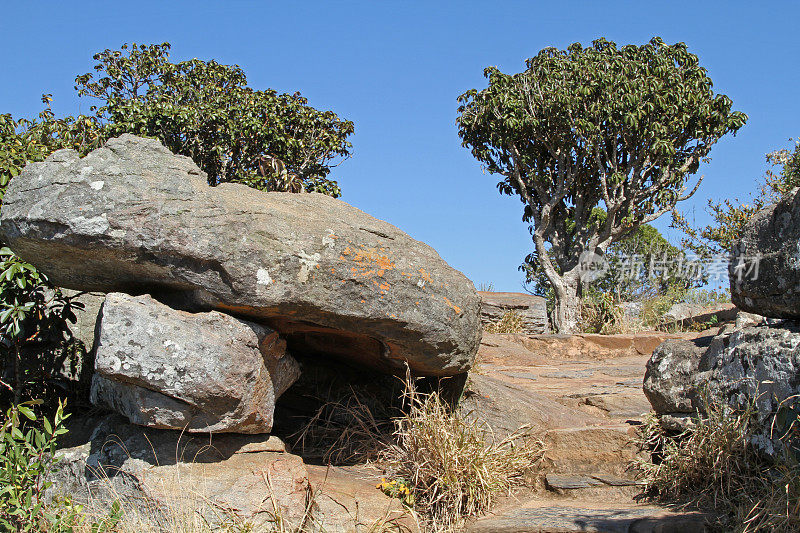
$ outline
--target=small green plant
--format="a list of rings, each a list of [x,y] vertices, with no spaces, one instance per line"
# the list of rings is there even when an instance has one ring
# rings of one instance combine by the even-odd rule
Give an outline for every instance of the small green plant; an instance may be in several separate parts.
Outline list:
[[[716,326],[720,323],[717,315],[713,315],[709,320],[702,322],[691,322],[688,327],[688,330],[694,332],[701,332]]]
[[[413,487],[403,478],[399,478],[387,481],[386,478],[382,478],[381,482],[375,487],[382,491],[385,494],[390,497],[400,499],[402,503],[408,507],[413,507],[414,503]]]

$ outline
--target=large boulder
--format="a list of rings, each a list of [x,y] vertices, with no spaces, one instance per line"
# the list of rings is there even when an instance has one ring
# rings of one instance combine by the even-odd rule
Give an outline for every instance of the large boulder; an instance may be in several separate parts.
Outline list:
[[[751,411],[750,419],[751,443],[760,451],[769,455],[777,455],[783,448],[782,439],[800,407],[796,400],[800,394],[800,323],[785,321],[780,324],[749,325],[719,334],[708,341],[709,337],[687,341],[667,341],[656,349],[648,363],[644,383],[645,394],[665,427],[676,424],[684,428],[689,421],[687,414],[707,411],[707,402],[712,401],[718,408],[734,410],[740,412]],[[775,417],[782,411],[785,416]]]
[[[800,212],[800,189],[796,189],[791,195],[775,204],[771,205],[755,214],[746,225],[741,238],[734,247],[732,260],[729,267],[732,302],[743,310],[771,318],[800,318]]]
[[[701,340],[677,339],[668,339],[656,348],[647,363],[642,390],[657,414],[694,413],[693,401],[696,397],[695,382],[704,348],[709,345]]]
[[[286,336],[290,348],[313,354],[332,354],[388,372],[402,371],[405,362],[419,375],[453,375],[469,370],[480,342],[480,301],[471,282],[439,257],[434,250],[391,225],[326,195],[261,192],[234,183],[209,188],[205,174],[188,158],[173,154],[157,141],[125,134],[82,158],[72,150],[59,150],[43,162],[30,164],[10,184],[4,198],[0,236],[15,252],[44,271],[56,285],[81,290],[140,294],[148,292],[190,310],[218,309],[266,323]]]
[[[165,429],[184,429],[190,432],[219,432],[264,433],[271,431],[276,398],[294,383],[299,376],[299,365],[286,351],[285,341],[268,328],[214,311],[196,314],[172,309],[147,295],[135,297],[119,293],[111,293],[106,296],[101,315],[91,395],[92,403],[112,408],[136,424]]]
[[[520,316],[522,327],[521,333],[532,334],[540,334],[549,332],[546,302],[544,298],[530,294],[509,292],[498,292],[480,291],[479,295],[481,300],[481,320],[485,326],[500,321],[506,313],[513,312]]]

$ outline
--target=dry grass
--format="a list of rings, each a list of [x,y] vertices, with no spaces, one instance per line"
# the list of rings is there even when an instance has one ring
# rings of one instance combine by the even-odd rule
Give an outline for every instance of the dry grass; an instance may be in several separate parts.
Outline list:
[[[774,531],[781,533],[800,531],[800,472],[797,461],[787,456],[774,461],[761,457],[750,445],[752,408],[737,412],[722,408],[716,402],[708,402],[705,415],[699,418],[694,427],[679,435],[672,435],[664,431],[653,416],[645,420],[639,443],[643,450],[650,452],[650,458],[634,465],[641,475],[650,496],[661,501],[690,503],[713,509],[721,514],[719,527],[726,531],[737,531],[742,533]]]
[[[408,412],[396,421],[395,443],[385,448],[382,455],[391,477],[409,487],[414,509],[420,516],[427,529],[434,531],[453,531],[466,519],[479,516],[489,510],[498,495],[510,492],[513,487],[524,484],[526,475],[536,470],[543,456],[543,443],[524,432],[519,432],[497,442],[478,422],[467,422],[461,414],[450,410],[436,392],[424,394],[417,391],[411,381],[407,380],[406,400]]]
[[[484,331],[488,333],[518,334],[523,332],[524,326],[523,320],[521,315],[514,311],[508,311],[497,321],[489,324],[485,326]]]
[[[386,412],[377,414],[371,400],[351,387],[350,393],[323,403],[300,431],[294,435],[294,446],[304,455],[321,455],[324,463],[337,465],[363,463],[374,461],[382,448],[389,444],[393,428],[392,419]]]

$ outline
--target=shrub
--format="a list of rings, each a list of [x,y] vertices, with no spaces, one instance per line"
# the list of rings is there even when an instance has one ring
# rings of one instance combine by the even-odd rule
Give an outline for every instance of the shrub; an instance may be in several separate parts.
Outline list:
[[[581,328],[583,332],[591,333],[608,334],[621,333],[627,329],[625,323],[624,310],[614,299],[612,295],[608,293],[594,294],[583,299],[581,312]]]
[[[70,415],[64,413],[64,402],[59,402],[52,422],[45,418],[41,419],[41,427],[35,425],[39,420],[33,408],[42,404],[40,399],[19,404],[7,410],[0,431],[0,525],[5,531],[26,532],[71,532],[75,530],[83,530],[97,533],[111,530],[121,517],[118,503],[113,504],[110,516],[89,523],[82,514],[82,507],[67,500],[56,500],[52,505],[46,505],[44,493],[52,484],[46,480],[52,466],[58,459],[55,455],[57,437],[67,432],[62,422]]]
[[[1,248],[0,253],[0,332],[2,336],[0,343],[0,400],[6,405],[34,397],[43,398],[55,405],[55,399],[66,391],[55,377],[68,360],[77,356],[77,346],[72,341],[69,323],[74,323],[76,319],[74,311],[83,307],[81,303],[74,301],[80,294],[68,297],[51,285],[45,276],[31,265],[23,261],[7,248]]]

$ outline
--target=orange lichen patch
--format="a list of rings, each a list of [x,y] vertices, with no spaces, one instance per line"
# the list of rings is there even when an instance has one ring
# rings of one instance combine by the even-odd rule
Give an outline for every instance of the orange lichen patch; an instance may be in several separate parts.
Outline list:
[[[457,314],[461,314],[462,310],[461,308],[451,302],[447,297],[443,297],[443,299],[447,305],[453,309]]]
[[[422,268],[421,268],[417,271],[419,271],[421,277],[425,282],[432,283],[433,281],[430,275]]]
[[[350,260],[354,264],[350,268],[350,272],[354,278],[364,278],[383,277],[388,270],[393,270],[396,266],[389,256],[388,250],[382,247],[378,248],[357,248],[354,246],[347,246],[341,253],[339,260]],[[389,288],[389,284],[377,284],[375,285],[385,291]]]

